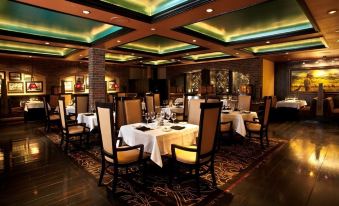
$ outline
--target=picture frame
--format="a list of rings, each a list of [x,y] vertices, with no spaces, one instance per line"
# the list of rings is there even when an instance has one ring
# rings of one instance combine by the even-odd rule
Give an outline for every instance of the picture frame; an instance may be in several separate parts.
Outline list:
[[[25,83],[26,87],[26,93],[42,92],[43,92],[43,81],[29,81]],[[31,83],[36,83],[34,84],[38,87],[34,88],[30,88]]]
[[[89,89],[89,75],[86,75],[86,79],[84,80],[86,80],[85,85],[86,85],[86,89]]]
[[[83,85],[84,83],[84,76],[82,75],[76,75],[75,78],[75,82],[79,82],[78,81],[82,83]]]
[[[22,82],[8,82],[8,93],[23,93],[24,91],[24,83]]]
[[[305,93],[314,93],[318,92],[319,83],[322,83],[325,92],[339,92],[339,67],[334,67],[329,67],[322,68],[302,69],[296,69],[290,70],[290,92]]]
[[[6,75],[6,72],[4,71],[0,71],[0,79],[5,79]]]
[[[24,76],[23,80],[27,82],[32,80],[32,78],[31,74],[24,74]]]
[[[115,80],[110,80],[112,81],[108,81],[107,84],[107,90],[110,91],[116,91],[116,89],[115,85],[117,84]]]
[[[85,80],[83,75],[76,75],[75,78],[74,91],[79,92],[84,92],[85,90]]]
[[[65,92],[73,92],[73,81],[64,81],[64,84]]]
[[[9,80],[12,81],[21,81],[21,73],[17,72],[9,72]]]

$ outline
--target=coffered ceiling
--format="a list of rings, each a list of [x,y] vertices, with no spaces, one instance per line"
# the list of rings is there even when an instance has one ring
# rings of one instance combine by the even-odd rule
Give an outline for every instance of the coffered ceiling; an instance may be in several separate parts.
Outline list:
[[[204,61],[215,61],[248,58],[259,56],[276,61],[297,60],[339,56],[339,12],[329,12],[339,8],[337,0],[325,0],[319,1],[307,0],[175,0],[24,0],[2,0],[0,4],[0,55],[23,56],[33,56],[37,58],[55,58],[75,61],[87,59],[89,47],[95,47],[107,50],[106,60],[113,63],[132,65],[147,64],[151,65],[176,64],[188,64]]]

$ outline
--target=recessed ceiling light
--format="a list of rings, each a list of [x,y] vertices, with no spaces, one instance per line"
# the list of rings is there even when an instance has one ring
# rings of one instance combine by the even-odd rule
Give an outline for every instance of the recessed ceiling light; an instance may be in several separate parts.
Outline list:
[[[270,42],[271,41],[266,41],[266,44],[269,44]]]
[[[237,53],[234,54],[239,55],[238,51]]]
[[[49,42],[45,42],[46,46],[47,45],[51,44]]]
[[[191,41],[195,42],[198,41],[194,39]]]
[[[122,41],[118,40],[117,39],[117,43],[120,43]]]
[[[30,58],[32,58],[32,56],[27,56]]]
[[[339,29],[334,32],[339,33]]]
[[[134,54],[135,53],[131,53],[132,57]]]
[[[186,53],[186,55],[189,55],[189,53]]]
[[[334,10],[329,10],[331,11],[326,12],[331,15],[336,13],[338,11]]]
[[[87,15],[91,13],[91,12],[87,10],[83,10],[82,13]]]
[[[81,54],[78,56],[82,57],[84,55]]]
[[[286,55],[290,53],[286,52],[285,52]]]
[[[151,28],[152,31],[155,31],[157,29],[155,28]]]
[[[314,62],[317,64],[319,64],[319,61]]]
[[[301,63],[304,65],[305,65],[305,62]]]
[[[205,10],[207,11],[206,12],[210,13],[214,11],[213,9],[209,8]]]

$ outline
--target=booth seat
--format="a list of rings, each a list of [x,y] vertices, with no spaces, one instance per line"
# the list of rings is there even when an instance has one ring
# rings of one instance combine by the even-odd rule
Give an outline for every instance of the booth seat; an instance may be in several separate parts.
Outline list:
[[[324,112],[325,116],[330,117],[339,117],[339,108],[336,103],[333,97],[327,97],[326,99],[325,97],[324,106]]]

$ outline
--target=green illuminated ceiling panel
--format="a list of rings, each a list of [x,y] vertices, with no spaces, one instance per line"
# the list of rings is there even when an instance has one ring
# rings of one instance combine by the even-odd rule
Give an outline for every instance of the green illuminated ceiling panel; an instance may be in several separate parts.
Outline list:
[[[132,50],[134,50],[151,53],[156,54],[164,54],[192,49],[198,48],[198,46],[186,43],[181,42],[167,38],[159,36],[154,35],[136,41],[119,46],[121,48]]]
[[[211,52],[213,53],[208,53],[193,55],[191,55],[183,57],[184,58],[192,60],[204,60],[208,59],[221,58],[225,57],[226,58],[231,56],[222,52]]]
[[[124,62],[134,60],[142,58],[143,57],[134,56],[134,55],[118,54],[106,53],[105,58],[107,58],[105,59],[109,61],[113,61]]]
[[[245,50],[249,51],[256,54],[270,53],[279,52],[283,52],[290,51],[307,49],[320,48],[325,48],[326,44],[322,38],[312,38],[314,39],[301,40],[289,42],[274,44],[259,46],[247,48]]]
[[[0,30],[25,34],[40,36],[85,43],[90,43],[121,30],[123,28],[116,26],[95,21],[47,10],[26,5],[10,1],[5,0],[0,2]]]
[[[125,8],[148,16],[152,16],[169,9],[177,6],[183,3],[188,2],[188,0],[99,0],[102,2],[108,3],[117,6]]]
[[[75,49],[66,48],[49,46],[41,45],[26,43],[16,42],[12,41],[0,40],[0,50],[10,52],[17,52],[21,53],[38,54],[47,55],[58,56],[62,57],[66,56],[75,50]]]
[[[152,61],[144,62],[144,64],[157,65],[161,65],[173,63],[176,61],[174,60],[156,60]]]
[[[200,22],[185,26],[184,28],[189,30],[227,43],[229,42],[246,41],[252,40],[260,38],[291,34],[295,32],[308,31],[313,30],[313,27],[300,6],[297,2],[297,0],[273,0],[240,10],[229,13]]]

